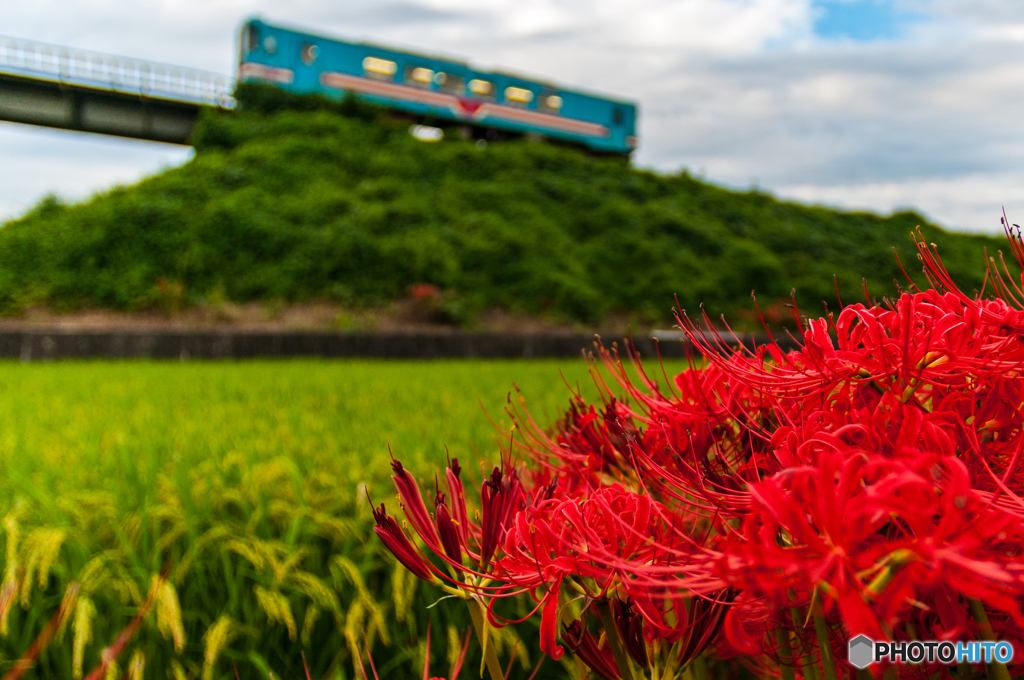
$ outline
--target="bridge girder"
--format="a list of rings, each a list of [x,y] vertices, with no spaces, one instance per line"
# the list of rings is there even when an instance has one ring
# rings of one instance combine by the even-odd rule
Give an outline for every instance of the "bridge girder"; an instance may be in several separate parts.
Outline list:
[[[204,105],[138,94],[126,93],[9,74],[0,74],[0,120],[56,128],[185,145],[190,144],[192,132]]]

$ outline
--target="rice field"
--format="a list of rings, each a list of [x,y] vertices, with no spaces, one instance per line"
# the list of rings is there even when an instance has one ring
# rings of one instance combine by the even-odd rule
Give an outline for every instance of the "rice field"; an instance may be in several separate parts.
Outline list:
[[[438,596],[397,568],[372,537],[364,486],[396,511],[387,447],[411,469],[428,475],[451,454],[472,472],[482,459],[495,460],[497,431],[483,411],[500,421],[509,390],[518,385],[539,422],[551,422],[568,400],[567,382],[594,396],[585,361],[544,361],[133,363],[0,364],[0,503],[4,563],[0,599],[0,673],[7,673],[59,611],[57,634],[25,677],[86,677],[140,608],[153,608],[105,677],[233,679],[233,661],[242,677],[298,678],[303,675],[301,653],[308,659],[313,678],[353,678],[355,648],[369,638],[381,678],[422,675],[426,621],[432,620],[431,675],[445,675],[456,638],[469,622],[459,607],[443,601],[428,609]],[[499,641],[509,653],[518,644],[516,676],[537,659],[533,632],[508,630]],[[475,677],[472,656],[462,676]]]

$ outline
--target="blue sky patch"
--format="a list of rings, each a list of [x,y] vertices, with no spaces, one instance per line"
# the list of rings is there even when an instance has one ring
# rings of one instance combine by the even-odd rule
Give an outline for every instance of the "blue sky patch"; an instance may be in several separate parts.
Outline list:
[[[900,9],[894,0],[812,0],[812,7],[816,15],[814,29],[817,36],[827,39],[845,39],[863,42],[898,39],[902,36],[906,28],[923,18],[918,14]]]

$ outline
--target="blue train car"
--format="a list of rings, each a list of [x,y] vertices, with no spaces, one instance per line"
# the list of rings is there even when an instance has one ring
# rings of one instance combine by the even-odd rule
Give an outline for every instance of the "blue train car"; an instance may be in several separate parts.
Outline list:
[[[252,20],[242,25],[238,82],[269,82],[291,92],[302,94],[316,93],[339,98],[350,92],[363,100],[426,118],[518,133],[532,133],[578,143],[600,152],[628,154],[637,146],[635,103],[601,97],[506,73],[480,71],[460,62],[396,50],[365,43],[354,43],[308,34]]]

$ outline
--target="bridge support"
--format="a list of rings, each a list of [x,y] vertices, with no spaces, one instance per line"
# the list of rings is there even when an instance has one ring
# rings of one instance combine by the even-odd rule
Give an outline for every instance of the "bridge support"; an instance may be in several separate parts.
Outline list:
[[[9,74],[0,74],[0,120],[177,144],[190,144],[191,133],[199,117],[203,105],[82,86]]]

